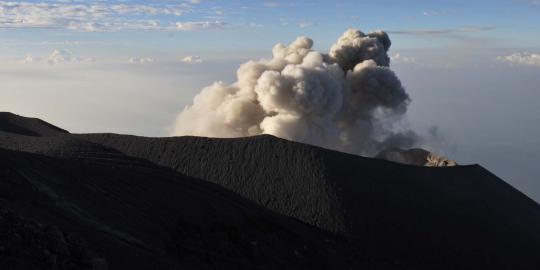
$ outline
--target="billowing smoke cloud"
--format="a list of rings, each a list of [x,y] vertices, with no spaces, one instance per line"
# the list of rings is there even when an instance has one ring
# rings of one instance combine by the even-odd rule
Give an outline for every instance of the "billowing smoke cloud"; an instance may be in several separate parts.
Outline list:
[[[333,46],[327,55],[312,50],[313,41],[306,37],[300,37],[289,45],[277,44],[273,49],[273,58],[269,60],[251,61],[241,65],[237,72],[237,81],[230,85],[219,81],[205,88],[196,96],[192,105],[185,108],[178,118],[173,135],[188,135],[218,137],[239,137],[263,134],[269,134],[287,139],[358,154],[372,155],[383,149],[391,147],[412,147],[416,141],[416,135],[400,127],[410,99],[400,81],[393,71],[389,69],[390,59],[387,53],[392,43],[385,32],[378,31],[368,34],[352,29],[345,32]]]

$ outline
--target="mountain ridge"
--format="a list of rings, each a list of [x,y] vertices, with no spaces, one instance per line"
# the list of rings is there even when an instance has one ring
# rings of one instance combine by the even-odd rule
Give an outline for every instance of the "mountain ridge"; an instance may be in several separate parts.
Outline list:
[[[34,118],[24,117],[13,113],[7,112],[0,112],[0,131],[17,134],[31,136],[46,136],[57,135],[63,133],[68,133],[67,131],[42,120],[38,118]]]
[[[321,262],[321,269],[525,269],[536,269],[540,262],[540,205],[479,165],[448,167],[426,167],[406,165],[384,160],[362,157],[286,140],[267,135],[228,139],[193,137],[154,138],[112,134],[60,134],[42,137],[0,132],[0,161],[13,159],[18,170],[37,177],[32,178],[37,185],[33,189],[8,187],[23,180],[0,174],[0,184],[7,185],[0,194],[0,203],[10,203],[23,214],[36,218],[39,207],[28,194],[45,194],[63,192],[62,184],[70,186],[76,194],[87,194],[109,210],[100,210],[77,196],[69,197],[79,208],[92,213],[90,220],[99,220],[122,234],[113,234],[113,240],[135,247],[140,239],[166,261],[203,269],[212,268],[224,269],[234,264],[237,268],[271,268],[313,269],[313,262]],[[168,221],[168,232],[154,239],[145,224],[155,224],[156,220],[169,220],[161,209],[176,209],[181,222],[178,230]],[[181,204],[172,208],[163,204],[163,199],[182,202],[198,209],[215,209],[198,218]],[[199,252],[187,259],[183,255],[186,245],[214,256],[210,265],[204,263]],[[111,203],[99,190],[105,190],[133,206],[122,210],[123,204]],[[261,240],[271,252],[253,253],[252,237]],[[61,230],[77,229],[76,222],[86,222],[71,211],[66,213],[74,223]],[[122,219],[101,216],[110,211],[126,211]],[[174,243],[164,250],[163,243],[167,239],[189,239]],[[192,186],[199,190],[192,194],[176,185]],[[109,265],[138,265],[123,259]],[[153,217],[143,223],[136,221],[141,215]],[[265,234],[273,235],[282,240],[270,241]],[[248,223],[237,223],[239,214]],[[59,220],[50,217],[46,221],[53,224]],[[37,210],[24,213],[27,206]],[[159,259],[142,256],[155,263]],[[256,267],[252,264],[258,261],[264,264]],[[227,237],[233,237],[236,242],[228,242]],[[300,257],[294,254],[300,250],[304,250]],[[24,208],[16,201],[25,201]],[[222,201],[223,196],[234,200]],[[93,242],[93,247],[104,248]],[[287,244],[289,238],[297,240]],[[137,195],[131,196],[134,187]]]

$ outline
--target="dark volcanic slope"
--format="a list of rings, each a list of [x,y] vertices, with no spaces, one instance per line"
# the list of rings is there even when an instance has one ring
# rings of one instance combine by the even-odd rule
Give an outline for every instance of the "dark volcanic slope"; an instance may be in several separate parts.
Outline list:
[[[441,168],[410,166],[350,155],[267,136],[233,139],[215,139],[191,137],[165,138],[148,138],[108,134],[70,135],[66,134],[42,138],[3,132],[0,137],[0,147],[41,154],[46,156],[4,150],[0,152],[0,176],[0,202],[24,217],[36,219],[46,225],[57,225],[64,234],[74,232],[89,241],[86,261],[105,259],[113,269],[129,266],[142,269],[149,265],[155,265],[157,269],[186,266],[196,269],[284,268],[289,269],[448,269],[540,269],[540,206],[478,165]],[[266,210],[260,206],[341,235],[344,239]],[[260,205],[256,206],[219,186],[224,187]],[[66,256],[67,261],[81,262],[80,256]]]
[[[15,212],[15,222],[0,216],[0,239],[8,239],[0,243],[0,266],[4,269],[103,269],[98,267],[107,264],[110,269],[325,269],[349,269],[353,265],[369,264],[351,244],[344,240],[292,219],[275,214],[213,184],[183,176],[176,172],[155,166],[120,165],[95,163],[91,160],[70,160],[0,149],[0,205]],[[67,265],[51,262],[52,258],[69,262]],[[40,223],[21,221],[20,216],[34,220]],[[48,236],[49,227],[53,228],[53,236]],[[84,244],[70,240],[81,238]]]
[[[423,149],[414,148],[416,149],[403,150],[399,149],[387,149],[382,151],[374,157],[381,159],[392,161],[397,163],[413,165],[421,166],[425,166],[428,161],[428,157],[430,152]]]
[[[180,172],[219,184],[275,211],[340,234],[351,236],[359,242],[372,257],[389,257],[426,269],[536,269],[540,266],[540,209],[539,205],[478,165],[447,168],[431,168],[402,165],[385,161],[354,156],[266,136],[236,139],[215,139],[188,137],[157,139],[105,134],[80,135],[81,138],[113,148],[125,154],[145,159]]]
[[[22,218],[12,211],[4,209],[0,209],[0,269],[89,269],[93,267],[95,269],[102,269],[107,264],[102,258],[98,257],[84,245],[83,241],[74,235],[63,232],[56,226],[45,226],[39,223]]]
[[[32,136],[46,136],[57,135],[63,133],[67,133],[67,131],[50,124],[42,120],[35,118],[30,118],[24,117],[14,114],[7,112],[0,112],[0,131],[23,135]]]

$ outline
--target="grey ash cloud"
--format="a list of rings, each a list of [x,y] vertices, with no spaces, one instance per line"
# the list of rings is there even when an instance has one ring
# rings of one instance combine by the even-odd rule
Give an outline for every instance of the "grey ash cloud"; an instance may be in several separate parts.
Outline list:
[[[195,98],[192,105],[187,107],[178,117],[174,135],[191,135],[215,137],[240,137],[264,134],[269,134],[288,139],[353,153],[371,155],[387,147],[409,147],[417,142],[417,136],[401,125],[410,101],[409,97],[395,73],[389,68],[390,58],[387,53],[391,45],[388,35],[381,30],[366,34],[359,30],[352,29],[345,32],[332,47],[328,55],[313,50],[313,41],[306,37],[300,37],[288,45],[278,44],[273,47],[273,58],[269,60],[250,61],[242,65],[237,72],[237,81],[232,84],[217,82],[201,91]]]

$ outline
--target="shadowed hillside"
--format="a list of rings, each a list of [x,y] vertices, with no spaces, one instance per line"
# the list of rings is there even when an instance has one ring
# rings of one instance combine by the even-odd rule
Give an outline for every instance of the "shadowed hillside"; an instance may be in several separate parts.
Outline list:
[[[155,166],[140,167],[136,164],[131,165],[55,158],[0,149],[0,204],[21,217],[29,218],[47,226],[57,226],[62,229],[64,235],[74,235],[83,239],[89,258],[81,261],[81,269],[94,269],[96,263],[105,263],[112,269],[177,269],[184,266],[193,269],[272,269],[288,267],[295,269],[345,269],[362,262],[362,257],[354,247],[346,241],[294,220],[272,213],[212,184],[180,175],[173,171]],[[4,252],[0,252],[0,265],[6,265],[6,269],[12,269],[23,260],[32,261],[24,269],[33,269],[48,266],[40,258],[54,251],[43,251],[32,242],[22,243],[23,247],[31,254],[17,256],[16,246],[4,246]],[[1,226],[0,237],[13,238],[13,229]],[[42,250],[49,250],[44,242]]]
[[[12,113],[6,112],[0,112],[0,131],[30,136],[46,136],[57,135],[63,133],[68,133],[64,130],[46,122],[40,119],[23,117]]]
[[[17,191],[1,193],[2,201],[13,206],[25,216],[38,217],[46,223],[55,225],[62,220],[51,214],[41,217],[42,208],[62,212],[73,219],[62,230],[79,231],[86,226],[97,232],[90,239],[105,239],[91,245],[105,250],[94,254],[118,254],[118,242],[128,244],[130,253],[114,255],[111,264],[128,265],[133,262],[120,260],[127,254],[137,254],[137,260],[175,264],[180,256],[182,262],[197,269],[214,268],[254,268],[253,262],[261,262],[257,267],[301,269],[404,269],[537,269],[540,265],[540,208],[538,204],[478,165],[437,168],[411,166],[351,155],[267,136],[232,139],[214,139],[197,137],[149,138],[110,134],[64,134],[42,138],[5,133],[1,139],[0,147],[42,155],[27,154],[5,150],[1,157],[23,174],[20,178],[3,178],[4,190]],[[152,251],[150,255],[138,250],[137,242]],[[187,245],[194,255],[182,258]],[[42,197],[53,204],[32,203]],[[204,264],[204,255],[212,258],[212,265]],[[77,208],[65,207],[65,198]],[[26,183],[17,188],[11,185],[18,182]],[[188,242],[173,242],[169,239],[183,239]],[[29,196],[37,190],[44,194]],[[266,242],[265,249],[258,245]]]
[[[388,256],[406,261],[411,260],[416,264],[434,267],[442,262],[452,269],[468,269],[472,267],[508,267],[513,269],[540,264],[540,209],[537,203],[478,165],[438,168],[411,166],[346,154],[266,136],[234,139],[215,139],[192,137],[166,138],[159,139],[107,134],[93,134],[79,137],[113,148],[128,155],[135,156],[223,186],[275,211],[301,220],[330,231],[357,239],[363,247],[375,256]]]

